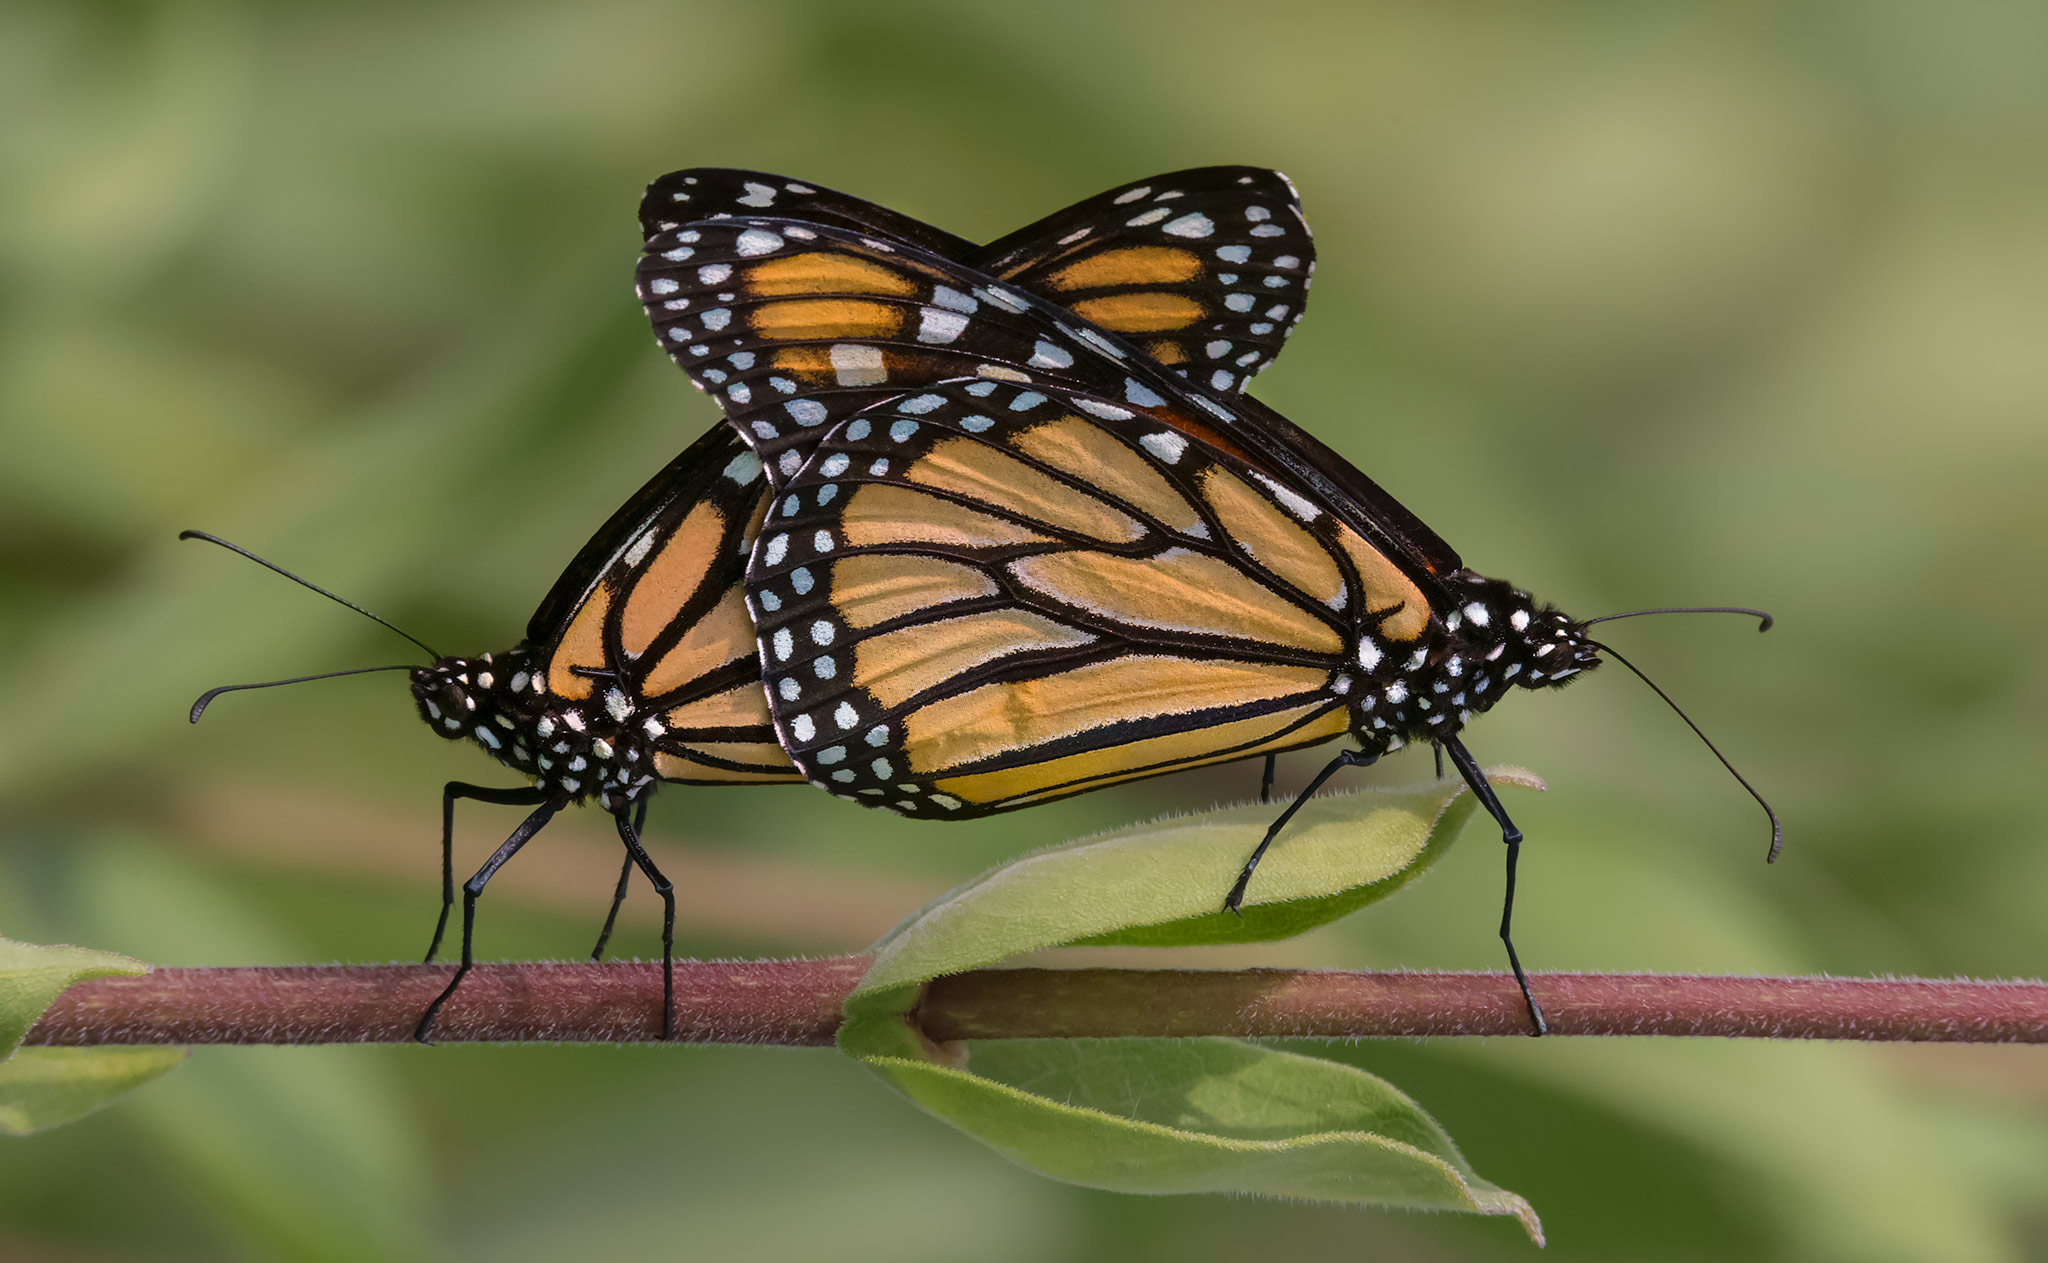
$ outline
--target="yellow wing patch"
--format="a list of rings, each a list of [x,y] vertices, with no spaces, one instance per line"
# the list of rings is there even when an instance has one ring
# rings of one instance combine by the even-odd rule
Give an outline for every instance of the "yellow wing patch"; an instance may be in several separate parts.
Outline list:
[[[1005,509],[1065,531],[1105,542],[1130,542],[1144,537],[1145,529],[1139,522],[1085,491],[1062,482],[986,444],[963,436],[941,440],[904,473],[908,481]]]
[[[772,720],[765,693],[758,680],[747,680],[731,688],[668,710],[666,716],[668,726],[679,729],[770,728]]]
[[[1205,313],[1201,304],[1183,295],[1165,291],[1141,291],[1079,301],[1071,306],[1074,312],[1093,323],[1118,332],[1136,333],[1165,331],[1182,329],[1201,319]]]
[[[904,309],[882,302],[848,299],[794,299],[764,304],[753,309],[748,319],[753,332],[764,339],[779,341],[853,339],[882,339],[896,334],[904,319]]]
[[[675,691],[729,662],[756,653],[754,626],[744,604],[742,585],[734,584],[707,615],[690,626],[679,642],[656,662],[641,685],[643,696],[656,697]]]
[[[1052,287],[1061,291],[1143,285],[1163,285],[1187,281],[1201,274],[1204,266],[1198,257],[1183,249],[1153,246],[1141,246],[1107,251],[1068,265],[1053,272],[1049,279]]]
[[[1171,529],[1185,533],[1194,531],[1202,524],[1198,511],[1153,465],[1095,424],[1071,414],[1021,432],[1009,441],[1014,447],[1051,468],[1084,471],[1090,483]]]
[[[845,540],[852,546],[904,544],[944,548],[982,549],[1027,544],[1050,544],[1055,540],[1009,520],[974,510],[917,490],[895,484],[873,483],[860,486],[849,498],[842,517]]]
[[[1121,623],[1157,629],[1263,642],[1311,653],[1342,654],[1344,642],[1335,630],[1225,561],[1182,549],[1171,549],[1151,557],[1133,558],[1098,552],[1067,551],[1035,554],[1012,561],[1007,569],[1024,584],[1051,597]]]
[[[931,776],[1111,724],[1273,701],[1321,690],[1330,678],[1326,668],[1207,658],[1196,660],[1167,655],[1133,654],[1030,679],[986,684],[913,710],[903,721],[903,750],[914,773]]]
[[[939,779],[934,788],[977,805],[1022,799],[1054,797],[1158,773],[1166,765],[1191,767],[1319,743],[1345,734],[1349,719],[1343,707],[1324,700],[1269,714],[1128,742],[1121,745],[1002,770]],[[1327,713],[1293,731],[1284,730],[1320,709]]]
[[[1201,490],[1232,540],[1257,562],[1312,599],[1327,605],[1341,604],[1346,590],[1341,572],[1327,548],[1276,505],[1219,466],[1211,466],[1202,473]]]
[[[735,770],[674,753],[658,751],[652,756],[656,774],[667,781],[689,784],[760,784],[801,782],[804,778],[778,746],[770,744],[764,749],[773,751],[781,766],[771,763],[750,770]]]
[[[576,667],[601,670],[606,666],[603,632],[606,614],[610,607],[611,593],[609,587],[599,586],[577,612],[560,641],[548,666],[548,688],[556,695],[573,700],[587,699],[594,689],[592,679],[575,671]]]
[[[766,259],[745,270],[744,283],[750,294],[765,298],[823,294],[869,295],[907,297],[918,294],[920,287],[896,270],[862,258],[837,253],[808,252]]]
[[[1411,579],[1380,552],[1346,527],[1339,536],[1339,543],[1359,573],[1367,613],[1378,614],[1398,605],[1401,609],[1381,623],[1380,632],[1390,640],[1407,641],[1420,637],[1430,624],[1431,611],[1427,600]]]
[[[869,691],[884,707],[892,708],[968,670],[1011,654],[1083,646],[1095,640],[1096,636],[1025,610],[995,610],[918,624],[861,641],[855,654],[855,682]]]
[[[893,619],[949,603],[997,595],[999,589],[983,572],[968,566],[931,557],[879,554],[865,554],[836,561],[832,570],[832,605],[851,628],[863,630]]]
[[[717,552],[726,526],[724,514],[717,505],[707,501],[696,504],[631,584],[620,616],[621,645],[630,656],[638,657],[653,642],[700,587]]]

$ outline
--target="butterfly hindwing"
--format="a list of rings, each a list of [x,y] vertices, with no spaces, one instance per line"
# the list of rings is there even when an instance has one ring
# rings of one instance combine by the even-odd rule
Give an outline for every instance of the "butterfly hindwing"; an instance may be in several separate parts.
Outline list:
[[[537,653],[534,686],[551,702],[590,710],[622,705],[661,712],[647,720],[654,749],[652,775],[685,782],[734,783],[798,780],[776,741],[759,683],[757,644],[743,601],[742,570],[765,508],[760,461],[728,428],[720,425],[698,440],[619,511],[572,562],[533,618],[527,639]]]
[[[1382,554],[1298,492],[1134,408],[1063,388],[962,379],[883,404],[836,428],[767,516],[747,580],[776,727],[797,765],[826,789],[907,814],[950,818],[1006,810],[1140,776],[1322,741],[1344,732],[1362,633],[1385,655],[1420,636],[1432,618],[1424,593]]]

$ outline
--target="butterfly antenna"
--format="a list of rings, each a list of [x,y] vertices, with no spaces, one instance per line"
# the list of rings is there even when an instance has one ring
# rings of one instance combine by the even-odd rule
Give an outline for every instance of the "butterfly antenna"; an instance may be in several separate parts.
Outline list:
[[[1743,607],[1660,607],[1612,614],[1585,620],[1578,625],[1584,627],[1601,622],[1655,614],[1694,613],[1725,613],[1745,615],[1759,619],[1759,633],[1769,631],[1775,622],[1773,616],[1765,610]]]
[[[1685,722],[1721,763],[1724,767],[1765,810],[1771,825],[1771,842],[1766,862],[1776,862],[1782,847],[1782,825],[1774,809],[1667,693],[1629,660],[1609,646],[1589,638],[1587,643],[1619,662],[1647,685]]]
[[[206,541],[238,554],[294,582],[366,617],[394,632],[427,652],[433,660],[443,656],[420,640],[364,608],[291,572],[276,564],[238,545],[204,531],[189,529],[180,532],[178,540],[197,539]],[[194,708],[194,719],[196,723],[198,709]],[[239,687],[268,687],[262,686],[234,686]]]
[[[396,670],[416,670],[410,663],[397,665],[352,669],[322,673],[267,682],[225,685],[208,690],[197,699],[190,710],[189,721],[196,724],[212,701],[222,694],[234,691],[261,689],[316,680]]]

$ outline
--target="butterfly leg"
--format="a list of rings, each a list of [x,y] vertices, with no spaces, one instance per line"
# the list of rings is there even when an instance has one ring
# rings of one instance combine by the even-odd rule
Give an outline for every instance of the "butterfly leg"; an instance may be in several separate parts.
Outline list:
[[[1505,946],[1512,969],[1519,986],[1536,1036],[1547,1034],[1547,1023],[1540,1007],[1532,993],[1511,937],[1511,926],[1516,884],[1517,863],[1523,835],[1509,818],[1479,766],[1459,740],[1452,736],[1441,743],[1457,768],[1483,806],[1501,827],[1506,850],[1505,871],[1505,889],[1499,935]]]
[[[1339,754],[1313,777],[1302,791],[1272,824],[1244,866],[1225,901],[1226,910],[1241,913],[1241,905],[1253,873],[1273,841],[1292,817],[1326,780],[1342,768],[1368,766],[1377,761],[1378,754],[1368,755],[1361,751],[1346,751]]]
[[[627,892],[629,880],[634,864],[633,853],[629,850],[624,854],[613,900],[605,922],[590,958],[594,962],[601,959],[613,930],[616,918]],[[643,832],[649,797],[643,796],[637,802],[633,825],[633,831],[636,837]]]
[[[558,803],[543,801],[464,885],[462,949],[459,967],[445,988],[428,1007],[415,1029],[414,1038],[421,1043],[430,1042],[427,1037],[435,1017],[473,966],[473,933],[476,902],[490,878],[549,822],[559,808]]]
[[[675,902],[672,884],[658,869],[639,841],[637,827],[621,816],[614,816],[619,833],[632,861],[644,872],[664,903],[663,952],[663,976],[664,986],[662,1040],[667,1041],[674,1039],[673,931],[675,916]]]
[[[1435,778],[1441,781],[1444,777],[1444,750],[1441,742],[1432,742],[1435,773]]]
[[[1269,804],[1272,799],[1272,792],[1276,775],[1277,755],[1269,753],[1264,757],[1264,768],[1259,799],[1260,804]]]
[[[454,900],[452,837],[455,800],[466,798],[499,805],[533,806],[544,801],[546,796],[537,788],[500,789],[452,781],[444,785],[442,847],[442,904],[435,932],[424,960],[430,964],[437,954],[443,939]]]

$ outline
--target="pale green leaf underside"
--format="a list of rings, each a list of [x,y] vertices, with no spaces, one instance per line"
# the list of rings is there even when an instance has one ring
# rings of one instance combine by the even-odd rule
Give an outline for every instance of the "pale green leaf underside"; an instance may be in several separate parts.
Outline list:
[[[0,1134],[25,1135],[75,1121],[111,1103],[118,1097],[182,1064],[189,1052],[181,1047],[109,1047],[76,1048],[22,1047],[0,1065]]]
[[[1477,1177],[1428,1114],[1382,1079],[1346,1066],[1227,1039],[1189,1040],[1046,1040],[989,1042],[975,1046],[972,1071],[905,1057],[873,1057],[867,1063],[915,1103],[1031,1169],[1070,1183],[1137,1194],[1230,1193],[1515,1216],[1539,1243],[1541,1228],[1528,1202]]]
[[[1271,940],[1299,934],[1391,893],[1427,869],[1456,836],[1476,805],[1461,782],[1440,781],[1414,788],[1333,795],[1305,805],[1260,865],[1241,919],[1221,911],[1221,900],[1279,808],[1253,805],[1152,822],[1020,857],[961,887],[911,917],[877,945],[874,965],[848,1002],[839,1044],[923,1108],[1031,1169],[1067,1182],[1135,1194],[1220,1192],[1515,1216],[1539,1243],[1541,1227],[1526,1201],[1477,1177],[1439,1126],[1415,1102],[1381,1079],[1351,1067],[1230,1039],[977,1041],[965,1055],[931,1046],[905,1017],[927,981],[1044,948],[1076,944],[1180,945]],[[1540,780],[1518,768],[1488,772],[1495,784],[1542,788]]]
[[[20,1042],[58,995],[74,983],[97,977],[142,975],[150,969],[146,963],[112,953],[68,946],[39,946],[0,938],[0,1059],[0,1132],[17,1135],[43,1130],[83,1117],[182,1061],[186,1054],[179,1048],[20,1048]]]

